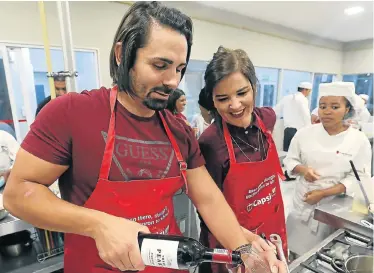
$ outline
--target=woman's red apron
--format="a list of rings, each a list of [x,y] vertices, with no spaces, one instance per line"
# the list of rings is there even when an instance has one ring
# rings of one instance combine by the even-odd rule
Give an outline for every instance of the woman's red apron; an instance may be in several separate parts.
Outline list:
[[[256,115],[259,126],[265,136],[269,146],[267,156],[263,161],[253,162],[237,163],[236,160],[230,133],[228,129],[227,124],[223,121],[223,131],[226,144],[228,149],[230,164],[230,168],[223,184],[223,193],[227,201],[233,210],[241,226],[251,231],[256,234],[264,233],[269,240],[270,234],[277,234],[282,238],[284,252],[287,257],[287,242],[284,209],[279,180],[279,176],[283,177],[283,172],[280,165],[278,156],[274,142],[271,135],[266,129],[261,119]],[[202,230],[201,239],[209,241],[209,247],[219,247],[220,245],[211,233],[206,230]],[[213,264],[211,266],[212,272],[219,273],[227,272],[225,265]]]
[[[166,132],[179,163],[181,174],[180,176],[161,179],[122,181],[109,181],[108,178],[111,165],[115,139],[115,108],[117,93],[117,86],[111,90],[110,96],[111,114],[108,133],[108,137],[100,170],[99,179],[95,189],[85,204],[84,207],[104,212],[119,217],[127,218],[147,226],[152,233],[173,234],[181,234],[174,217],[173,198],[174,194],[186,184],[186,169],[187,165],[184,161],[175,139],[165,121],[162,113],[159,114]],[[99,256],[95,242],[92,238],[73,234],[65,234],[65,242],[64,273],[98,273],[121,272],[103,262]],[[178,270],[152,267],[146,267],[143,273],[170,273],[175,272]]]

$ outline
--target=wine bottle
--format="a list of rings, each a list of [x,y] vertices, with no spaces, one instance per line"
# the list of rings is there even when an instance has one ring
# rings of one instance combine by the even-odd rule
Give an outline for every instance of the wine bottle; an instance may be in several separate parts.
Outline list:
[[[146,266],[150,266],[167,268],[184,270],[198,266],[201,262],[236,264],[241,264],[242,262],[240,253],[224,249],[212,249],[204,247],[201,243],[194,239],[180,236],[153,234],[139,234],[138,239],[139,244],[143,261]]]

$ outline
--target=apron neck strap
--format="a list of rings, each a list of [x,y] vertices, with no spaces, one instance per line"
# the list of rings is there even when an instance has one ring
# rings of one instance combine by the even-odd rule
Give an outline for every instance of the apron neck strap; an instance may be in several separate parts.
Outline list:
[[[254,115],[256,119],[260,129],[261,129],[262,132],[266,134],[267,132],[267,130],[261,118],[255,113],[254,114]]]
[[[227,123],[222,119],[223,132],[225,141],[228,149],[229,159],[231,163],[236,163],[236,160],[233,145],[230,133],[228,129]]]
[[[118,89],[118,88],[119,87],[115,86],[111,89],[110,94],[110,104],[111,114],[110,118],[106,144],[100,170],[99,177],[101,179],[103,179],[108,180],[111,165],[114,148],[115,136],[115,119],[116,121],[115,112],[115,106],[117,97]]]
[[[160,118],[162,122],[163,126],[170,141],[173,149],[177,158],[181,174],[185,183],[186,193],[188,193],[187,183],[186,172],[187,168],[187,164],[184,160],[181,152],[175,138],[174,137],[168,125],[167,124],[162,112],[160,111],[158,111]]]
[[[101,179],[108,180],[111,165],[114,148],[115,136],[115,122],[116,118],[115,113],[115,107],[117,99],[118,87],[114,86],[110,92],[110,106],[111,114],[110,118],[108,131],[106,144],[100,170],[99,177]],[[165,120],[161,112],[158,112],[162,122],[163,126],[170,141],[177,158],[180,170],[186,186],[186,192],[187,190],[187,182],[186,175],[187,165],[183,158],[178,145]]]
[[[230,162],[235,163],[236,163],[236,161],[234,149],[230,133],[226,122],[222,120],[223,129],[224,137],[228,150]],[[268,133],[264,124],[258,115],[254,112],[253,113],[258,123],[260,129],[268,138]]]

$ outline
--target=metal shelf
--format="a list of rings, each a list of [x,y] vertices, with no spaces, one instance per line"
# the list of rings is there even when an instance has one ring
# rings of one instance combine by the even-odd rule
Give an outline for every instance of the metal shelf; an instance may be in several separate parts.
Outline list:
[[[37,261],[37,253],[36,249],[40,247],[38,242],[36,240],[33,244],[33,248],[27,252],[18,257],[8,258],[0,255],[0,272],[3,273],[48,273],[56,271],[63,268],[63,254],[48,259],[41,263]]]

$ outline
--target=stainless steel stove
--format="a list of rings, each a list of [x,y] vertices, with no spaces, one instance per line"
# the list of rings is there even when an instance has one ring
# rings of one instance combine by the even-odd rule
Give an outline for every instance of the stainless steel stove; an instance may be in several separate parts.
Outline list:
[[[345,259],[350,256],[360,254],[373,255],[373,237],[369,237],[356,232],[344,229],[340,229],[318,245],[313,249],[296,260],[290,265],[290,273],[336,273],[337,271],[332,268],[331,264],[332,258]]]

